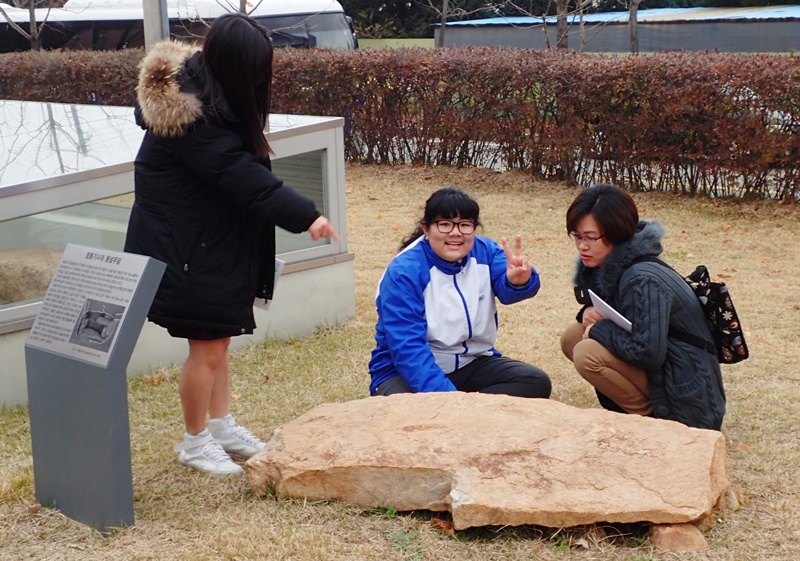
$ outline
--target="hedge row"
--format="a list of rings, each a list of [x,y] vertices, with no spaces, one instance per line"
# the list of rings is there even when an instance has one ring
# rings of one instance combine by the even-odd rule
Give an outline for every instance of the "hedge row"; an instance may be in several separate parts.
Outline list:
[[[414,49],[343,52],[281,49],[276,55],[273,102],[274,112],[345,116],[345,155],[352,161],[427,165],[488,166],[523,169],[540,176],[582,183],[611,182],[633,189],[660,189],[719,197],[732,196],[800,201],[800,56],[743,55],[675,52],[646,56],[606,57],[563,52],[486,48],[436,50]],[[32,53],[0,55],[0,96],[18,99],[132,105],[137,64],[142,51],[112,53]]]

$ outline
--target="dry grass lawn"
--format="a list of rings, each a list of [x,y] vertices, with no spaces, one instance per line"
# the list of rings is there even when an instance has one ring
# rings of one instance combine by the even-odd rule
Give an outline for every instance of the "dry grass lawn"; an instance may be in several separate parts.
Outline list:
[[[702,263],[729,286],[746,331],[752,358],[742,364],[723,367],[729,406],[723,430],[727,439],[730,479],[743,500],[741,510],[724,512],[707,535],[711,550],[702,553],[668,554],[654,550],[635,528],[615,528],[606,537],[587,528],[564,530],[529,527],[473,529],[452,535],[441,530],[426,512],[363,511],[344,504],[254,498],[244,480],[211,480],[176,463],[171,448],[183,432],[177,395],[177,368],[171,367],[131,380],[129,394],[136,525],[106,538],[50,509],[36,510],[27,412],[23,409],[0,413],[0,559],[95,560],[161,560],[272,559],[305,561],[385,559],[410,560],[483,560],[554,559],[642,561],[659,559],[763,561],[800,559],[800,327],[799,208],[769,203],[724,204],[653,193],[635,195],[644,219],[661,219],[667,230],[665,259],[686,273]],[[348,227],[349,247],[355,253],[357,316],[345,325],[323,328],[311,338],[269,342],[234,354],[233,367],[234,410],[240,421],[265,438],[276,427],[322,402],[361,398],[367,396],[367,369],[375,318],[372,298],[381,272],[419,216],[423,202],[432,191],[449,183],[469,190],[481,203],[484,234],[497,238],[521,232],[525,249],[542,276],[543,288],[535,299],[500,309],[501,333],[497,346],[508,355],[534,363],[549,372],[554,382],[554,398],[579,407],[597,407],[592,392],[560,354],[557,338],[576,312],[570,282],[576,252],[564,233],[564,212],[578,190],[560,184],[536,182],[524,174],[438,168],[368,167],[347,166]],[[629,532],[625,538],[613,538],[613,532]]]

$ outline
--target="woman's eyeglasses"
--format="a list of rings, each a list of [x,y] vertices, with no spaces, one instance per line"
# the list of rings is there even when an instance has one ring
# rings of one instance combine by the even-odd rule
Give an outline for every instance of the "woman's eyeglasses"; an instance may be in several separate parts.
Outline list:
[[[438,231],[443,234],[451,233],[456,226],[462,235],[469,235],[475,232],[476,226],[474,222],[470,221],[464,221],[456,222],[449,220],[438,220],[433,222],[435,223]]]
[[[605,234],[596,237],[586,236],[582,236],[574,232],[571,232],[568,234],[571,241],[572,240],[577,246],[583,242],[590,246],[594,245],[597,241],[605,236]]]

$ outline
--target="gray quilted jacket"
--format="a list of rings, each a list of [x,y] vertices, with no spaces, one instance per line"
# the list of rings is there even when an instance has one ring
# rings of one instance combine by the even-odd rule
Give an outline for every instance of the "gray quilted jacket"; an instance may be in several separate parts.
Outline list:
[[[659,222],[643,222],[630,241],[617,246],[598,268],[587,268],[580,261],[574,278],[577,300],[584,305],[591,304],[585,296],[590,288],[631,321],[633,325],[630,333],[608,320],[601,320],[591,328],[589,336],[600,343],[617,357],[646,370],[654,417],[674,420],[692,427],[719,430],[725,413],[725,395],[720,366],[716,356],[694,346],[667,336],[670,325],[713,341],[706,319],[696,297],[682,278],[671,269],[659,263],[635,261],[643,256],[658,256],[662,251],[661,239],[665,231]]]

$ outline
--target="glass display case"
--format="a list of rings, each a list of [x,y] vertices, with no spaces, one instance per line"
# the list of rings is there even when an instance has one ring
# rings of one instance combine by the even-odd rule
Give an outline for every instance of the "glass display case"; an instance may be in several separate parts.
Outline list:
[[[0,101],[0,355],[23,357],[24,341],[67,243],[122,251],[133,195],[133,162],[144,132],[134,121],[132,108],[9,101]],[[342,128],[343,118],[293,115],[271,115],[267,135],[274,152],[273,171],[288,184],[310,198],[332,222],[342,240],[312,240],[308,234],[294,234],[278,229],[277,252],[286,264],[283,275],[298,275],[295,282],[279,282],[276,303],[281,299],[310,302],[306,320],[299,324],[296,317],[282,322],[281,313],[292,314],[291,306],[270,307],[269,326],[290,325],[285,332],[272,327],[256,336],[293,336],[348,319],[355,311],[351,253],[347,249]],[[334,275],[340,295],[307,288],[300,276],[313,268],[320,277],[320,286],[326,285],[325,275]],[[8,399],[4,387],[15,374],[3,371],[13,366],[0,365],[0,406],[18,403],[20,399]],[[340,301],[344,306],[331,306],[330,298]],[[291,291],[305,290],[300,300]],[[171,360],[167,352],[162,362]]]

